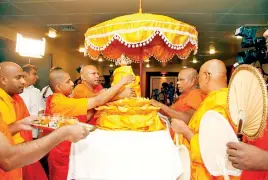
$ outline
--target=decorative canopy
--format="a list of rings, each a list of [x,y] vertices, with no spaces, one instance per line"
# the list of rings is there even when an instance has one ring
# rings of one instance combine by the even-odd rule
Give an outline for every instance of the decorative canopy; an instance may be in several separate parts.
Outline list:
[[[124,15],[102,23],[88,29],[85,35],[85,41],[86,53],[93,59],[97,59],[101,53],[106,59],[115,61],[123,54],[130,58],[134,62],[138,62],[143,61],[152,56],[156,59],[162,62],[169,61],[175,54],[181,59],[186,59],[192,51],[196,54],[198,47],[198,33],[194,27],[190,25],[166,16],[152,14],[136,13],[138,14]]]

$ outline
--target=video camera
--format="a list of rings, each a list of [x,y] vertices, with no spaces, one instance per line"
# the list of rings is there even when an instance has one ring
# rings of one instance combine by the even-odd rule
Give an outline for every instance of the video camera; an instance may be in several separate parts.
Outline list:
[[[249,48],[253,47],[252,49],[246,50],[238,53],[237,56],[237,62],[240,64],[250,64],[256,61],[258,61],[262,64],[267,64],[268,62],[268,56],[266,43],[266,39],[263,37],[255,37],[257,30],[256,28],[252,28],[242,26],[235,30],[235,36],[241,36],[242,38],[241,47],[244,48]]]

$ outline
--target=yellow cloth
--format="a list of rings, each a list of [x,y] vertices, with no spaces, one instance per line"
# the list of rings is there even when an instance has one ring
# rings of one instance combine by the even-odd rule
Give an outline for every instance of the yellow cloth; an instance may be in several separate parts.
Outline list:
[[[85,35],[86,38],[85,45],[87,47],[91,44],[97,47],[104,47],[113,39],[115,34],[118,34],[122,42],[126,42],[132,44],[149,41],[150,37],[154,36],[155,31],[159,31],[160,28],[163,34],[167,40],[166,44],[183,45],[188,41],[197,42],[198,33],[194,27],[166,16],[153,14],[144,13],[137,13],[135,14],[127,15],[118,17],[108,21],[106,21],[88,29]],[[143,28],[147,26],[149,28]]]
[[[154,131],[161,130],[165,128],[157,114],[159,108],[152,106],[150,100],[142,98],[140,98],[140,88],[139,84],[140,80],[137,76],[135,80],[136,81],[131,84],[124,86],[126,87],[130,87],[134,89],[136,93],[137,97],[127,98],[112,102],[106,104],[95,109],[99,112],[97,112],[94,117],[97,119],[96,124],[99,128],[103,129],[112,130],[128,130],[148,132]],[[133,71],[131,66],[122,66],[114,70],[113,74],[114,78],[112,85],[116,84],[120,81],[123,76],[130,75],[134,75]]]
[[[15,111],[14,102],[13,98],[8,95],[4,90],[0,88],[0,100],[1,98],[0,105],[0,112],[4,122],[8,125],[14,123],[16,120],[16,115]],[[18,133],[13,136],[13,137],[15,144],[18,144],[24,142],[24,140],[21,136],[20,133]]]
[[[142,98],[127,98],[129,99],[124,99],[108,103],[106,106],[101,106],[97,108],[98,112],[95,116],[97,119],[97,126],[102,129],[113,130],[128,130],[148,132],[160,130],[165,129],[165,127],[162,123],[157,114],[159,108],[150,105],[150,100]]]
[[[75,116],[85,115],[87,114],[88,100],[87,98],[74,99],[74,98],[67,97],[62,94],[58,93],[54,93],[50,103],[49,105],[50,113],[55,114],[53,113],[58,113],[62,115],[70,117]]]
[[[122,77],[127,75],[131,75],[135,76],[135,74],[134,74],[131,66],[123,66],[116,68],[113,74],[113,79],[112,86],[116,84],[120,81]],[[134,82],[130,84],[125,86],[125,87],[129,87],[133,88],[135,92],[137,97],[140,97],[141,96],[140,87],[139,82],[140,84],[140,77],[138,76],[137,75]]]
[[[197,111],[195,112],[188,125],[189,128],[193,131],[194,135],[189,143],[186,138],[182,137],[181,142],[188,148],[190,155],[192,164],[191,165],[191,179],[194,180],[200,180],[223,179],[223,177],[222,176],[218,177],[214,177],[210,175],[210,174],[205,167],[201,156],[199,144],[199,132],[200,122],[203,115],[209,110],[213,110],[219,113],[229,120],[228,115],[228,104],[227,100],[228,90],[227,88],[222,88],[222,89],[215,91],[210,92]],[[235,179],[240,179],[240,177],[231,177],[232,180]]]

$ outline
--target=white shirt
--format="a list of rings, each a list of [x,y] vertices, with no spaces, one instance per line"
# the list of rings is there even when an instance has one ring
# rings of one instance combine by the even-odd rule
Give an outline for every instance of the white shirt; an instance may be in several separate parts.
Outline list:
[[[31,116],[32,115],[38,115],[38,112],[44,109],[41,107],[40,90],[36,88],[32,85],[24,89],[23,93],[20,94],[21,97],[24,101]]]
[[[47,97],[53,94],[53,93],[50,87],[49,86],[46,86],[42,89],[41,94],[41,106],[44,110],[46,106],[46,101]],[[46,88],[48,87],[48,89]],[[47,89],[47,91],[45,90]],[[46,94],[45,92],[46,91]]]

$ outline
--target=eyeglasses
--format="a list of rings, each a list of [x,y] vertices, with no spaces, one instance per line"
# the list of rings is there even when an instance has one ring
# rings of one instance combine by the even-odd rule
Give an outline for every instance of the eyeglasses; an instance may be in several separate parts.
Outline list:
[[[207,72],[206,71],[202,73],[206,74],[210,75],[209,76],[213,74],[209,72]],[[197,78],[201,77],[200,76],[200,75],[201,74],[197,75]]]

